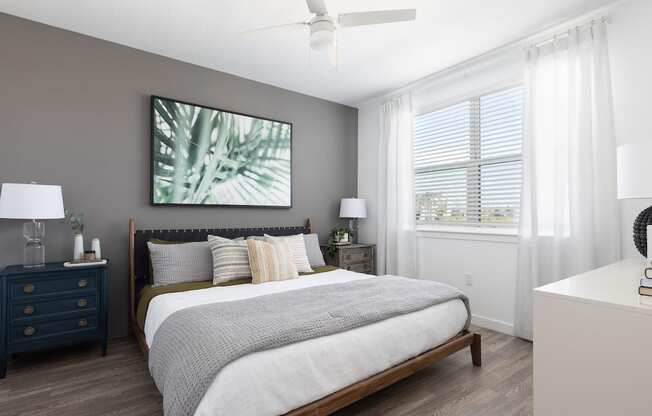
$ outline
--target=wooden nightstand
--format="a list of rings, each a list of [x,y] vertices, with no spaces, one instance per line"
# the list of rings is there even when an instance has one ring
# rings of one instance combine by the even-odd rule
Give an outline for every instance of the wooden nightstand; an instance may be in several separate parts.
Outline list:
[[[350,244],[337,247],[337,253],[332,257],[327,254],[325,250],[327,246],[322,246],[322,249],[326,263],[340,268],[357,272],[371,274],[375,274],[375,245],[371,244]]]
[[[44,349],[64,345],[96,340],[100,342],[102,349],[102,355],[106,355],[107,343],[107,265],[69,268],[63,267],[63,263],[48,263],[44,267],[34,268],[25,268],[21,265],[7,267],[0,274],[0,379],[5,376],[8,356],[14,353]]]

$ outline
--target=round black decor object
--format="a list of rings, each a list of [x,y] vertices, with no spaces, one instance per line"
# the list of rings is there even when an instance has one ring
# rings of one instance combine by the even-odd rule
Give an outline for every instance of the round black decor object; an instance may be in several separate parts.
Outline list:
[[[634,243],[639,252],[645,257],[647,257],[647,225],[652,225],[652,206],[640,212],[636,218],[634,222],[633,229],[633,237]]]

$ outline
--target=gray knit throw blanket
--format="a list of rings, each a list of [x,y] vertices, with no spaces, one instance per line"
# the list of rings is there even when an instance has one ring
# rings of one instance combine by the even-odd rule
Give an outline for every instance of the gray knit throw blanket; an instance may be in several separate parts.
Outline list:
[[[164,411],[166,416],[192,416],[221,368],[245,355],[346,331],[397,316],[421,310],[454,299],[461,299],[469,310],[468,298],[454,287],[435,282],[388,276],[306,288],[242,300],[201,305],[184,309],[170,315],[161,325],[155,334],[149,356],[150,373],[163,397]],[[466,326],[468,327],[470,316],[469,311]]]

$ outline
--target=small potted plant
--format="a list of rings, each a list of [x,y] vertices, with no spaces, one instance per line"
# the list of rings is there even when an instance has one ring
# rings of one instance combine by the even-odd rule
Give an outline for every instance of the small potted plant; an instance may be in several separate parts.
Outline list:
[[[351,238],[354,234],[348,228],[344,227],[340,228],[336,227],[331,230],[329,237],[329,243],[326,249],[326,254],[332,257],[336,254],[338,245],[343,245],[350,244]]]
[[[84,213],[75,214],[71,211],[66,209],[65,214],[66,218],[70,221],[74,236],[73,261],[79,261],[83,260],[84,256],[84,242],[83,238],[84,224]]]
[[[337,231],[336,235],[337,243],[348,243],[349,241],[349,230],[345,228],[342,228]]]

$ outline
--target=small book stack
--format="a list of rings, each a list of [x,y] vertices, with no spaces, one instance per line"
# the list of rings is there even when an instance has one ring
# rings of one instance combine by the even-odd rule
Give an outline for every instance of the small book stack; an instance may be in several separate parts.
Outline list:
[[[645,296],[652,296],[652,278],[647,278],[647,273],[648,269],[646,269],[646,273],[644,277],[640,279],[639,294]]]

